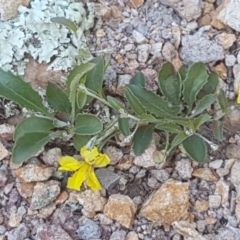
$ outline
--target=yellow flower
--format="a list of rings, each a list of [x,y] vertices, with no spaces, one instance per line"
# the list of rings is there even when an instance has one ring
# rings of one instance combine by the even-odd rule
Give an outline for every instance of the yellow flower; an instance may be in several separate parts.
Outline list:
[[[237,103],[240,104],[240,84],[238,84],[238,92]]]
[[[105,154],[103,154],[99,153],[98,149],[95,145],[91,150],[88,150],[85,145],[80,151],[81,156],[85,160],[80,160],[80,161],[70,156],[66,156],[62,157],[59,161],[60,165],[59,170],[70,171],[76,171],[72,176],[68,178],[67,188],[68,186],[68,188],[76,190],[80,190],[81,186],[82,186],[83,182],[85,182],[87,186],[94,190],[99,190],[101,189],[101,185],[98,180],[94,172],[94,168],[97,167],[104,167],[110,163],[110,161],[109,157]]]

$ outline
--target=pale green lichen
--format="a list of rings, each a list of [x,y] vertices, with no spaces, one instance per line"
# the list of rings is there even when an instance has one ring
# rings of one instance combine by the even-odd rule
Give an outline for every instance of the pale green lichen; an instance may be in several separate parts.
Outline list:
[[[27,53],[40,63],[45,62],[50,64],[48,69],[59,70],[67,70],[71,68],[76,64],[79,63],[79,48],[86,52],[89,52],[84,32],[93,26],[94,22],[94,10],[92,4],[88,3],[84,4],[73,0],[32,0],[29,8],[21,6],[19,8],[19,15],[16,19],[9,21],[0,21],[0,67],[6,70],[11,70],[16,69],[19,75],[23,75],[28,60],[25,57],[26,52]],[[51,22],[51,17],[65,17],[75,22],[79,28],[77,36],[74,35],[70,30],[63,26]],[[85,62],[84,56],[82,56],[81,61]],[[88,60],[92,56],[87,55]],[[54,61],[50,61],[55,57]]]

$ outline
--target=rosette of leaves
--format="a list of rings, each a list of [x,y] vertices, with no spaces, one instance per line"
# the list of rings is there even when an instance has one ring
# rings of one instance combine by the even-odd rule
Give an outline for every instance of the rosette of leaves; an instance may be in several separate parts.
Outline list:
[[[202,125],[207,122],[212,122],[212,128],[214,137],[220,141],[223,139],[222,126],[222,120],[214,118],[214,113],[210,113],[208,109],[211,105],[218,101],[223,113],[222,116],[229,111],[224,93],[221,89],[217,94],[217,88],[219,84],[219,79],[217,73],[208,71],[204,63],[199,62],[192,64],[189,68],[181,67],[178,72],[175,72],[172,64],[168,62],[163,64],[158,74],[158,90],[156,94],[145,87],[145,81],[144,76],[140,73],[136,74],[132,79],[130,83],[125,89],[125,96],[133,112],[139,119],[137,123],[138,127],[133,136],[133,150],[136,155],[141,155],[150,143],[152,139],[154,131],[163,131],[166,136],[166,145],[163,152],[158,154],[159,161],[165,160],[168,155],[181,144],[190,158],[198,162],[204,162],[206,157],[207,148],[205,142],[210,143],[210,146],[217,147],[211,142],[202,136],[199,130]]]
[[[72,137],[75,148],[78,150],[87,143],[90,138],[103,130],[103,122],[96,116],[89,113],[82,113],[81,110],[92,99],[79,89],[79,84],[84,84],[92,91],[102,94],[102,88],[103,76],[106,67],[103,58],[95,58],[89,62],[73,68],[69,73],[66,83],[66,89],[62,89],[55,83],[49,82],[46,91],[46,101],[50,107],[45,107],[39,94],[32,88],[30,84],[23,81],[21,77],[13,75],[11,72],[6,72],[0,69],[0,96],[15,102],[22,108],[29,109],[33,116],[24,119],[17,125],[14,135],[15,142],[12,154],[12,161],[15,163],[21,163],[26,161],[44,147],[47,143],[56,138],[64,139],[64,134]]]

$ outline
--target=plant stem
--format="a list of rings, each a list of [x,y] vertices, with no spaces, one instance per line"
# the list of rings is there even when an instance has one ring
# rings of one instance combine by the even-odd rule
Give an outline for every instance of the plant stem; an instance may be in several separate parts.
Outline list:
[[[216,151],[217,149],[218,151],[218,145],[217,145],[211,141],[201,135],[197,133],[194,133],[201,138],[210,145],[211,149]]]

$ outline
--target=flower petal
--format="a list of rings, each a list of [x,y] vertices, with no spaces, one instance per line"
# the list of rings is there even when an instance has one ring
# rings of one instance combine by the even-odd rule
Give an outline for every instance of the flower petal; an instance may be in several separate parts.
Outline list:
[[[94,167],[104,167],[110,163],[110,158],[105,154],[101,154],[95,159],[94,163]]]
[[[80,152],[81,156],[86,160],[84,161],[91,165],[95,163],[94,162],[95,158],[99,156],[99,152],[97,147],[95,146],[90,150],[87,149],[85,145],[84,147],[81,148]]]
[[[69,156],[65,156],[59,159],[60,166],[58,170],[73,171],[75,171],[79,169],[84,163],[85,162],[81,162],[74,158]]]
[[[102,188],[102,187],[97,178],[94,172],[94,170],[91,166],[88,170],[88,174],[87,185],[88,186],[93,190],[98,191],[96,190],[101,190]]]
[[[86,164],[84,164],[78,171],[73,174],[73,176],[68,178],[67,188],[68,188],[80,191],[80,189],[83,183],[87,178],[87,176],[88,172],[91,167],[90,165]]]

